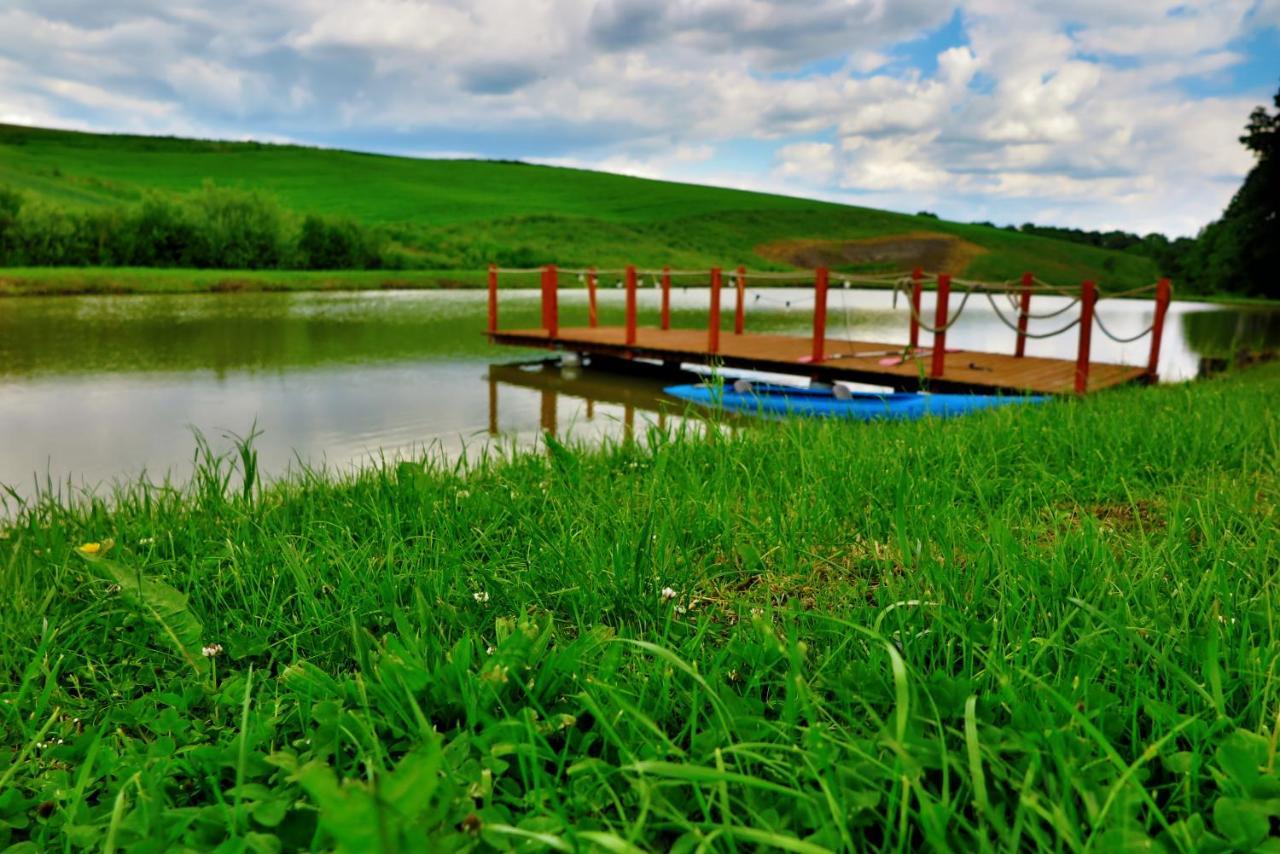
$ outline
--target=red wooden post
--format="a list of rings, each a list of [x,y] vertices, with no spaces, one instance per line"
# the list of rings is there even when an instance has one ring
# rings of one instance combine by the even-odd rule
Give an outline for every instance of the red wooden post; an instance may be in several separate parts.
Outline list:
[[[1027,272],[1022,275],[1021,285],[1020,308],[1017,326],[1018,330],[1015,353],[1015,357],[1020,358],[1025,357],[1025,350],[1028,321],[1032,293],[1033,273]]]
[[[587,271],[586,278],[588,294],[589,327],[594,328],[598,327],[597,298],[597,279],[595,269],[593,266]]]
[[[626,320],[625,343],[632,346],[636,341],[636,291],[637,287],[636,270],[633,265],[628,265],[625,272],[626,292]]]
[[[1157,282],[1155,315],[1153,320],[1152,335],[1147,372],[1148,381],[1155,382],[1158,378],[1158,365],[1164,324],[1168,307],[1171,299],[1171,281],[1167,278],[1162,278]]]
[[[498,325],[498,275],[496,265],[490,264],[488,270],[488,330],[491,335],[496,332]]]
[[[740,265],[737,269],[736,294],[737,299],[735,311],[734,330],[735,335],[741,335],[744,331],[745,309],[745,268]]]
[[[945,365],[946,337],[946,327],[948,320],[948,307],[951,277],[947,274],[939,274],[937,288],[937,303],[935,315],[935,326],[938,330],[933,337],[933,350],[931,370],[931,377],[938,378],[943,376]]]
[[[661,287],[662,287],[661,302],[661,329],[666,330],[670,329],[670,297],[671,279],[669,267],[664,266],[662,274]]]
[[[547,307],[547,322],[548,336],[551,340],[558,336],[558,277],[555,265],[548,265],[545,273],[546,279],[544,303]]]
[[[1088,387],[1091,332],[1094,320],[1094,307],[1097,297],[1095,281],[1087,280],[1081,286],[1081,313],[1074,390],[1076,394],[1084,395]]]
[[[545,265],[541,270],[540,286],[541,292],[541,320],[540,324],[542,329],[549,329],[550,324],[549,319],[548,284],[548,269]]]
[[[720,293],[722,281],[720,268],[712,268],[710,272],[710,303],[708,337],[708,353],[715,354],[719,352],[720,326]]]
[[[909,350],[913,352],[919,348],[919,337],[920,325],[919,321],[921,301],[923,270],[917,266],[912,273],[911,308]]]
[[[815,272],[815,287],[811,362],[815,363],[823,361],[825,357],[825,336],[829,274],[828,269],[824,267],[818,267]]]

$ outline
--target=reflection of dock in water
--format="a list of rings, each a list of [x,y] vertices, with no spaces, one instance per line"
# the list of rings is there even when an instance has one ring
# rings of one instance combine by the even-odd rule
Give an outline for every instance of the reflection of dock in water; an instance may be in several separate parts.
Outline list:
[[[641,370],[641,363],[631,363],[627,376],[621,378],[617,371],[596,366],[563,367],[559,358],[528,362],[490,365],[488,372],[489,434],[495,436],[499,434],[498,422],[500,405],[499,386],[508,385],[540,393],[540,428],[553,435],[557,432],[558,400],[561,396],[583,400],[587,422],[595,420],[597,404],[620,406],[623,410],[623,431],[628,439],[634,435],[636,411],[655,413],[658,428],[665,429],[669,414],[683,412],[685,404],[664,393],[663,388],[673,382],[693,382],[702,378],[695,373],[679,371],[675,376],[670,369],[648,372]]]

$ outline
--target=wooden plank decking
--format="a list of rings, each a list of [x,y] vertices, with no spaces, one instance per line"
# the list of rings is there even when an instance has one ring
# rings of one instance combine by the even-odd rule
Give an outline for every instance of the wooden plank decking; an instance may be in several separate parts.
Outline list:
[[[566,350],[590,354],[705,364],[714,358],[725,366],[806,376],[824,380],[843,380],[910,390],[926,387],[933,390],[1017,394],[1021,393],[1062,394],[1074,393],[1075,360],[1005,355],[965,350],[947,351],[942,379],[929,379],[930,357],[927,353],[895,365],[882,365],[879,360],[902,349],[900,345],[826,338],[824,362],[807,362],[813,346],[809,337],[722,332],[718,352],[714,357],[708,352],[707,330],[637,328],[635,344],[627,345],[625,327],[560,328],[553,340],[545,329],[498,330],[489,334],[496,344]],[[1090,362],[1088,388],[1090,392],[1146,379],[1146,370],[1138,367]]]

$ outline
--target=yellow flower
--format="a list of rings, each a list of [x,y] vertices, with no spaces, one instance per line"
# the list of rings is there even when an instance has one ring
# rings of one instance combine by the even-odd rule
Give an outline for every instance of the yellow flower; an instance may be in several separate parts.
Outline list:
[[[100,542],[87,542],[78,547],[77,551],[86,556],[102,556],[114,546],[114,539],[107,539]]]

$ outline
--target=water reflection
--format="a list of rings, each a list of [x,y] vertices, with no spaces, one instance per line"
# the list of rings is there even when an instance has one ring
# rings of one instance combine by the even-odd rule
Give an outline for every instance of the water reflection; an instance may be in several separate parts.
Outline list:
[[[539,427],[542,432],[559,435],[563,422],[573,437],[581,437],[581,427],[589,429],[602,417],[610,425],[620,425],[623,439],[635,439],[638,412],[643,422],[665,431],[684,409],[684,404],[663,392],[664,386],[681,381],[697,381],[698,375],[689,372],[681,379],[633,370],[623,373],[608,368],[604,362],[587,367],[570,364],[566,366],[556,359],[538,361],[490,365],[487,376],[489,408],[489,434],[495,438],[503,435],[501,413],[503,389],[532,391],[538,395]]]

